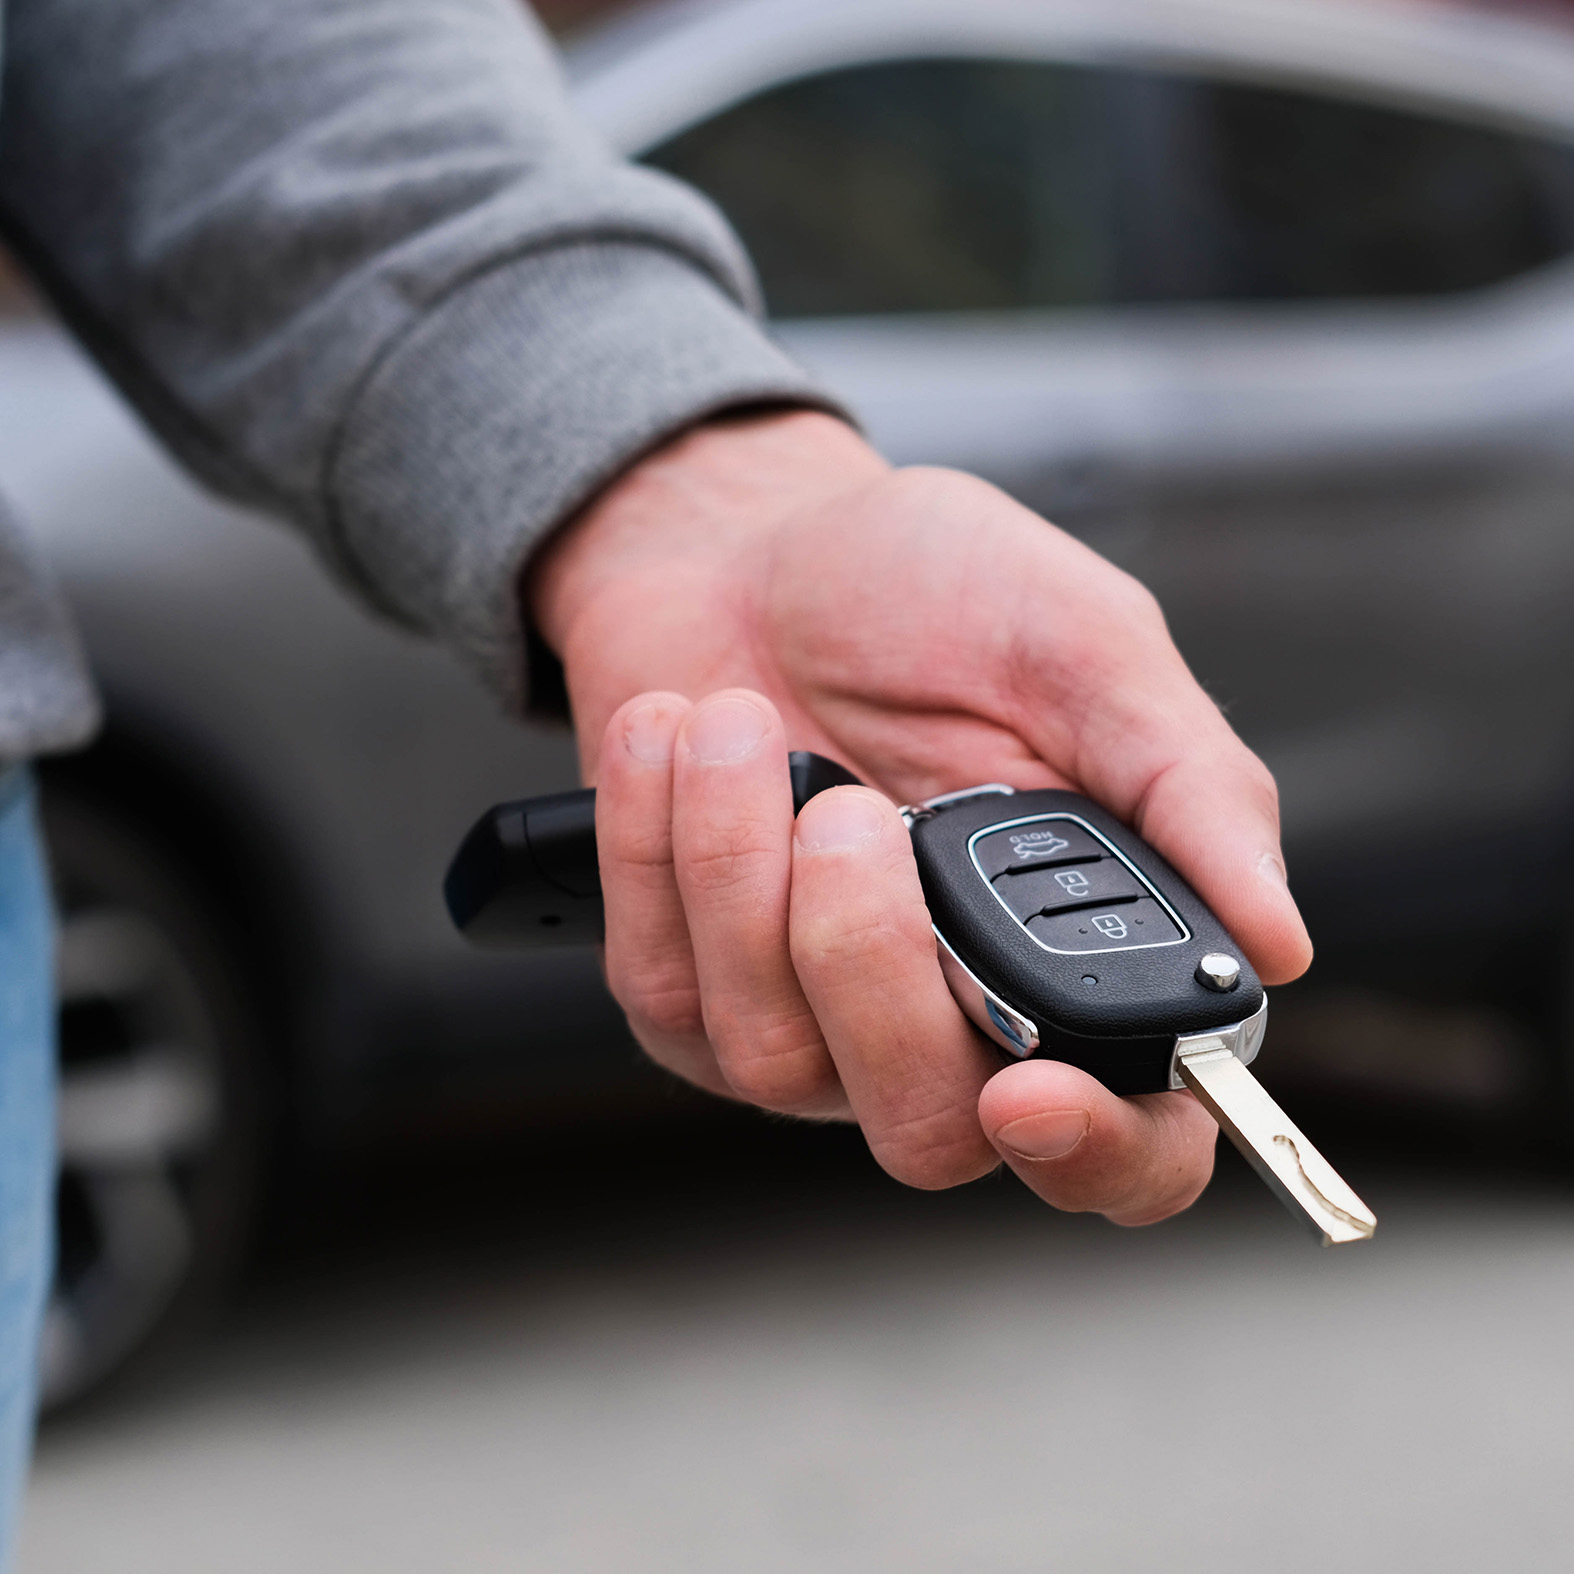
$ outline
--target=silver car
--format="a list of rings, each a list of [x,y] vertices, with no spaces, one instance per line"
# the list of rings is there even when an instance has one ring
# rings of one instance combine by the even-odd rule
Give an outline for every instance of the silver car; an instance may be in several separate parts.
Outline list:
[[[1551,1022],[1568,933],[1574,746],[1574,40],[1526,23],[1428,9],[1254,0],[724,0],[647,9],[570,51],[578,101],[616,145],[709,191],[750,243],[779,336],[848,400],[887,455],[978,471],[1132,570],[1156,591],[1195,670],[1279,776],[1291,864],[1331,986],[1490,1002]],[[0,476],[57,563],[85,630],[112,719],[100,745],[46,770],[46,796],[63,913],[62,1255],[45,1365],[50,1397],[68,1399],[181,1326],[237,1257],[267,1152],[329,1153],[361,1134],[543,1105],[642,1076],[589,955],[542,961],[473,954],[449,931],[439,881],[456,839],[486,803],[571,783],[569,738],[511,724],[443,653],[368,619],[335,592],[293,537],[196,492],[53,326],[19,317],[0,328]]]

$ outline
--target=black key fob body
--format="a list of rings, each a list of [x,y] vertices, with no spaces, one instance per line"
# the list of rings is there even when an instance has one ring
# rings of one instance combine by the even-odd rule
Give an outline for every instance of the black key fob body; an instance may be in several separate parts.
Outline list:
[[[1260,1042],[1267,1011],[1262,985],[1218,919],[1158,853],[1095,803],[1075,793],[991,787],[950,795],[904,810],[947,981],[966,1014],[1000,1047],[1016,1057],[1041,1054],[1076,1065],[1122,1095],[1182,1087],[1176,1063],[1177,1046],[1195,1035],[1230,1033],[1237,1058],[1250,1062]]]

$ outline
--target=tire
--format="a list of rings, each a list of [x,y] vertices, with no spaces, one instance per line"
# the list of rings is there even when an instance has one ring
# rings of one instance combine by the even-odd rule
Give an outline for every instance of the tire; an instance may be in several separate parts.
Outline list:
[[[102,800],[45,785],[43,815],[60,923],[57,975],[60,998],[60,1173],[57,1192],[57,1261],[41,1356],[41,1405],[48,1410],[73,1402],[180,1343],[223,1291],[242,1259],[257,1194],[262,1056],[244,970],[226,940],[220,907],[157,839]]]

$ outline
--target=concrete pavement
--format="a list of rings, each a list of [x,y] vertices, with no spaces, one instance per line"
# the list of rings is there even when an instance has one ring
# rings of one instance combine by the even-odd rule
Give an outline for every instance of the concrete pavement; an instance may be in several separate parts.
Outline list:
[[[48,1430],[29,1506],[21,1574],[404,1574],[575,1571],[598,1574],[951,1574],[1164,1569],[1170,1574],[1546,1570],[1569,1566],[1574,1373],[1574,1192],[1549,1179],[1388,1172],[1357,1152],[1349,1172],[1382,1218],[1376,1242],[1329,1253],[1310,1245],[1238,1166],[1187,1219],[1140,1233],[1038,1211],[1007,1180],[931,1198],[842,1173],[821,1184],[750,1180],[725,1154],[674,1189],[642,1162],[646,1195],[628,1208],[542,1187],[540,1224],[446,1241],[439,1222],[415,1246],[326,1260],[256,1291],[179,1377]]]

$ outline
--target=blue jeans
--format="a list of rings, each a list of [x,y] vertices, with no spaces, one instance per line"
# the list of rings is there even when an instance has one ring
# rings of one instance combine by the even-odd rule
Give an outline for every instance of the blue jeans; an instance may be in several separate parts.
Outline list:
[[[39,1334],[52,1265],[55,1146],[55,1031],[52,903],[36,822],[32,780],[24,767],[0,770],[0,1571],[11,1565],[33,1431]]]

